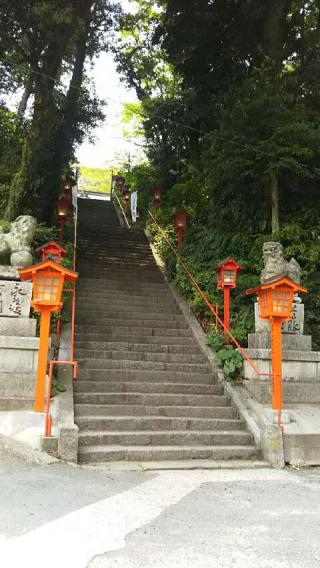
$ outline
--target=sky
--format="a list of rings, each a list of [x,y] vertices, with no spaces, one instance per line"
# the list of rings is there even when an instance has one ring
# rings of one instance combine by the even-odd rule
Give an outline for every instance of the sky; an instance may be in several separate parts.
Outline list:
[[[128,161],[129,155],[132,163],[143,157],[142,149],[123,137],[123,126],[121,123],[121,114],[123,110],[123,103],[137,101],[135,91],[126,87],[124,82],[120,82],[120,77],[116,70],[116,64],[113,58],[112,54],[104,53],[94,61],[94,67],[89,73],[95,83],[97,95],[108,103],[105,109],[106,118],[103,124],[96,129],[94,133],[95,137],[95,143],[93,145],[85,141],[77,152],[77,158],[82,166],[103,168],[113,166],[124,160]],[[121,0],[121,4],[124,10],[134,10],[134,3],[127,0]]]
[[[104,110],[106,117],[104,122],[94,130],[95,144],[90,144],[86,139],[76,153],[77,158],[82,166],[102,168],[116,167],[124,161],[128,161],[129,155],[131,164],[142,160],[144,156],[142,148],[123,136],[124,125],[121,124],[122,112],[124,108],[124,103],[130,103],[138,101],[134,89],[127,88],[117,72],[113,55],[109,53],[102,53],[94,62],[92,69],[87,70],[95,85],[97,96],[106,101],[107,105]],[[18,91],[10,95],[6,101],[10,109],[16,110],[23,91]],[[125,11],[134,11],[135,0],[118,0]],[[138,139],[138,143],[143,142]]]

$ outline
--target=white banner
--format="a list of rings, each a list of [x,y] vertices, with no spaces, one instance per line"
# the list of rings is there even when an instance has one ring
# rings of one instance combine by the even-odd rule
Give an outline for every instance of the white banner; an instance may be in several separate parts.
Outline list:
[[[132,222],[135,223],[137,219],[137,191],[135,191],[131,193],[131,214]]]
[[[75,209],[77,208],[78,190],[77,186],[73,186],[72,189],[72,204]]]

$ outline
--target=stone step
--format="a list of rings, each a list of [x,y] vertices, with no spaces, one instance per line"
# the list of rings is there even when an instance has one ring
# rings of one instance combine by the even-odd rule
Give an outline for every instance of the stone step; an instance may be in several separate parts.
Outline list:
[[[128,354],[133,353],[137,355],[141,353],[142,357],[147,357],[148,354],[161,355],[174,354],[196,356],[204,357],[200,349],[197,345],[192,345],[188,343],[184,344],[173,344],[149,343],[132,343],[124,341],[95,342],[93,341],[76,341],[76,349],[79,357],[83,356],[87,352],[101,353],[106,354],[110,352],[119,353],[124,352]]]
[[[260,456],[253,446],[176,446],[152,447],[138,446],[134,447],[112,446],[81,446],[79,452],[79,459],[80,463],[97,463],[113,461],[151,461],[174,460],[207,459],[213,460],[254,459]]]
[[[105,417],[129,417],[133,416],[138,417],[149,417],[153,416],[162,417],[179,418],[194,419],[192,418],[211,419],[225,419],[237,417],[237,412],[232,406],[211,406],[207,407],[201,406],[197,407],[183,406],[159,406],[127,405],[95,404],[75,403],[75,415],[77,418],[86,416]]]
[[[123,275],[119,274],[114,274],[111,269],[107,274],[105,271],[91,268],[86,270],[76,268],[80,278],[88,278],[96,280],[100,280],[106,284],[106,289],[115,288],[119,286],[123,289],[131,290],[142,285],[145,287],[151,285],[153,288],[159,285],[160,289],[163,285],[163,277],[151,277],[137,271],[134,276],[128,276],[123,271]]]
[[[76,334],[92,334],[104,336],[108,335],[110,337],[114,335],[129,334],[133,336],[137,335],[142,336],[172,336],[191,337],[191,332],[189,328],[185,328],[180,324],[175,322],[171,324],[170,323],[154,322],[159,324],[155,326],[153,320],[146,322],[142,320],[139,322],[132,322],[132,325],[128,325],[128,321],[123,327],[120,320],[109,320],[109,325],[98,325],[82,323],[77,323],[75,327]]]
[[[107,270],[121,271],[134,275],[138,270],[144,273],[157,274],[157,275],[162,274],[154,262],[154,258],[151,256],[147,259],[145,254],[139,259],[135,257],[133,258],[129,256],[126,258],[120,257],[116,257],[107,252],[105,253],[97,253],[94,255],[90,255],[82,253],[82,257],[77,264],[77,269],[88,268],[94,263],[102,267]]]
[[[166,394],[162,394],[124,393],[107,393],[103,392],[87,393],[74,392],[74,400],[76,404],[88,404],[125,405],[166,406],[225,406],[229,403],[228,397],[224,395],[212,395]]]
[[[118,318],[125,314],[132,315],[138,313],[140,318],[142,313],[148,317],[152,315],[158,319],[166,319],[168,316],[181,315],[178,307],[173,303],[164,305],[153,303],[146,304],[145,302],[141,301],[132,305],[131,301],[125,302],[116,302],[112,300],[104,299],[96,299],[88,301],[88,297],[83,296],[77,297],[76,310],[77,318],[80,319],[84,309],[84,302],[88,302],[90,306],[90,313],[96,316],[102,313],[114,314],[116,313]]]
[[[136,292],[137,289],[141,290],[145,289],[146,293],[150,293],[150,294],[159,292],[164,291],[168,292],[168,286],[163,277],[161,280],[161,282],[157,283],[146,284],[140,280],[136,285],[137,288],[133,288],[130,278],[126,281],[121,280],[110,284],[106,278],[82,277],[81,278],[78,283],[78,287],[88,289],[93,288],[106,289],[110,288],[117,289],[117,282],[119,287],[119,293],[125,288],[132,292]]]
[[[206,357],[202,354],[182,353],[162,353],[138,351],[139,352],[120,350],[119,351],[113,350],[101,350],[79,349],[77,346],[76,351],[76,359],[92,359],[96,360],[100,359],[107,360],[113,360],[140,361],[172,363],[189,363],[204,364],[208,365]]]
[[[187,364],[179,363],[153,362],[151,361],[135,361],[122,359],[118,360],[108,359],[84,359],[78,358],[78,363],[81,370],[87,369],[108,371],[113,369],[126,370],[165,371],[200,374],[211,373],[211,370],[208,364],[186,363]]]
[[[140,369],[106,369],[85,369],[80,367],[78,372],[79,380],[85,380],[108,381],[114,382],[118,381],[127,382],[131,381],[146,382],[168,382],[188,384],[214,384],[216,379],[213,373],[191,373],[168,371],[160,371]]]
[[[184,327],[188,327],[187,326],[184,316],[177,314],[150,312],[152,313],[138,311],[132,312],[127,311],[119,312],[112,311],[105,309],[101,306],[100,311],[90,309],[85,311],[83,308],[77,310],[76,314],[77,322],[81,322],[81,324],[88,322],[96,321],[102,325],[106,322],[107,326],[110,321],[118,323],[118,319],[126,325],[131,325],[133,320],[138,326],[140,321],[154,324],[156,322],[161,322],[162,327],[162,322],[166,324],[175,322]]]
[[[251,434],[244,431],[230,431],[226,432],[222,431],[209,432],[203,431],[143,431],[141,432],[137,431],[133,432],[129,431],[111,432],[91,431],[93,432],[80,432],[79,437],[79,446],[108,446],[112,445],[123,446],[224,446],[228,445],[233,446],[241,446],[250,445],[252,441]]]
[[[121,297],[117,292],[116,296],[111,296],[103,292],[99,293],[87,293],[78,291],[77,292],[77,306],[83,304],[84,302],[95,310],[101,307],[106,307],[113,310],[130,311],[141,311],[145,309],[148,311],[156,311],[157,314],[160,311],[167,311],[174,313],[179,309],[173,298],[153,297],[146,297],[142,295],[133,297],[134,296],[126,294]]]
[[[187,418],[181,417],[137,416],[133,415],[124,417],[120,416],[105,417],[97,416],[77,416],[75,422],[82,431],[120,431],[124,430],[131,431],[156,431],[161,430],[200,431],[219,430],[223,431],[228,430],[243,430],[245,426],[241,420],[229,418]]]
[[[101,392],[120,393],[125,393],[176,394],[222,395],[224,393],[224,389],[222,385],[214,384],[193,384],[178,383],[138,382],[111,382],[79,380],[73,384],[74,392],[79,393],[92,393],[92,394]]]
[[[179,346],[181,345],[185,347],[188,346],[192,347],[196,346],[195,340],[191,335],[189,336],[182,335],[178,336],[172,335],[157,335],[151,336],[147,333],[142,334],[128,334],[115,332],[109,337],[104,333],[89,333],[85,331],[83,333],[77,332],[75,337],[76,345],[86,342],[90,343],[94,342],[99,344],[104,343],[112,343],[119,342],[121,343],[134,341],[135,344],[147,344],[152,345]]]

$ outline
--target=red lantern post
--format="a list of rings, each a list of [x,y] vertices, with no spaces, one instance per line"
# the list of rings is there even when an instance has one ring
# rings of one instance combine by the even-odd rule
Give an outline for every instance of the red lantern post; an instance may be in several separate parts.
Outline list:
[[[236,287],[237,274],[243,267],[236,262],[233,258],[229,257],[218,265],[216,268],[217,276],[217,290],[223,290],[224,294],[224,325],[226,330],[230,330],[230,290]],[[226,337],[225,343],[229,344],[229,341]]]
[[[130,199],[130,191],[127,189],[126,188],[123,194],[124,204],[125,214],[128,215]]]
[[[155,187],[152,192],[152,204],[154,208],[159,208],[162,196],[162,191],[160,187]]]
[[[257,294],[258,298],[260,315],[261,319],[268,320],[271,324],[271,356],[272,378],[272,409],[281,411],[282,405],[282,334],[281,326],[282,322],[291,319],[294,294],[301,292],[307,292],[307,290],[297,284],[287,277],[282,275],[266,280],[263,284],[255,288],[247,290],[245,294]]]
[[[76,272],[69,270],[50,260],[47,260],[38,264],[18,270],[22,281],[33,281],[33,298],[31,304],[34,309],[41,314],[39,355],[35,396],[35,404],[34,408],[35,412],[43,412],[44,410],[46,379],[46,373],[49,341],[51,313],[60,311],[62,306],[61,297],[64,282],[75,282],[78,276]]]
[[[64,238],[64,226],[67,220],[70,219],[71,215],[71,206],[70,201],[65,197],[67,196],[62,195],[58,200],[56,206],[56,215],[57,213],[58,222],[60,226],[60,242],[63,242]]]
[[[67,252],[61,247],[53,241],[51,241],[36,249],[36,255],[41,257],[41,261],[50,260],[61,264],[62,257],[67,256]]]
[[[184,240],[184,236],[186,228],[188,216],[186,212],[184,211],[177,211],[174,215],[173,219],[174,229],[175,227],[178,242],[178,246],[181,247],[183,244]]]

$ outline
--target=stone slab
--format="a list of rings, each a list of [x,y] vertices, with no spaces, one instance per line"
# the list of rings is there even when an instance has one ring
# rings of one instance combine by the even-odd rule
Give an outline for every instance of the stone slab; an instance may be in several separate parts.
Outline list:
[[[283,322],[282,327],[282,332],[288,334],[292,335],[299,334],[303,334],[304,328],[304,304],[295,302],[294,301],[292,313],[292,317],[288,322]],[[268,321],[260,319],[259,305],[257,301],[255,304],[255,332],[270,332],[270,324]]]
[[[37,320],[28,318],[0,317],[0,336],[5,336],[28,337],[35,337],[36,333]]]
[[[21,346],[22,347],[10,348],[0,348],[0,373],[35,373],[37,369],[38,363],[38,349]],[[22,341],[25,338],[21,338]]]
[[[284,454],[286,463],[297,466],[308,466],[320,465],[320,431],[316,434],[306,434],[284,435]]]
[[[0,280],[0,317],[12,317],[16,318],[21,317],[28,318],[30,314],[30,305],[32,294],[32,283],[6,280]]]
[[[310,382],[320,382],[320,352],[312,351],[288,351],[284,350],[282,360],[283,381]],[[246,351],[261,373],[271,373],[271,352],[267,349],[247,349]],[[247,361],[244,361],[244,375],[246,379],[257,380],[257,375]],[[268,381],[270,377],[260,377],[259,380],[263,382],[264,380]]]
[[[282,348],[287,351],[291,350],[306,351],[312,351],[312,338],[310,335],[292,334],[288,334],[282,333]],[[248,335],[248,345],[249,349],[270,349],[271,344],[271,340],[270,331],[266,332],[252,333]]]
[[[34,398],[30,399],[12,398],[0,398],[0,411],[21,410],[33,410],[34,406]]]
[[[0,265],[0,278],[3,280],[13,280],[20,281],[20,277],[19,273],[18,268],[10,266],[11,265]]]
[[[316,384],[310,383],[297,383],[283,382],[283,402],[286,404],[320,404],[320,383]],[[261,404],[271,404],[271,381],[252,380],[244,381],[244,386],[253,397]]]
[[[19,349],[28,350],[37,350],[39,347],[39,338],[35,337],[28,337],[22,336],[18,338],[15,336],[0,336],[0,349],[11,349],[15,350]],[[1,366],[1,359],[0,364]]]
[[[22,373],[18,372],[14,373],[4,373],[0,371],[0,399],[34,399],[34,395],[36,379],[36,372],[32,373]]]

